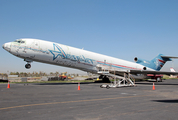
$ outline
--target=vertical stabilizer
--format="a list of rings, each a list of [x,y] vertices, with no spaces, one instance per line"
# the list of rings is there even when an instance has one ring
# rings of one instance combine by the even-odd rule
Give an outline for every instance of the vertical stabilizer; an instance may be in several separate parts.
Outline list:
[[[163,57],[163,54],[160,54],[152,60],[151,61],[153,64],[152,69],[159,71],[164,65],[167,61],[173,61],[171,59],[167,57]]]

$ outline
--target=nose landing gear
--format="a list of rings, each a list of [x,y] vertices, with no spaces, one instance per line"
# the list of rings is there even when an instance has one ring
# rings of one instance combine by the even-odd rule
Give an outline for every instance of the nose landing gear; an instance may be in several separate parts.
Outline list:
[[[26,60],[27,64],[25,66],[26,69],[30,69],[31,68],[31,64],[30,63],[34,61],[28,59],[24,59],[25,62]]]
[[[31,67],[31,63],[30,65],[29,63],[25,65],[25,67],[26,69],[30,69]]]

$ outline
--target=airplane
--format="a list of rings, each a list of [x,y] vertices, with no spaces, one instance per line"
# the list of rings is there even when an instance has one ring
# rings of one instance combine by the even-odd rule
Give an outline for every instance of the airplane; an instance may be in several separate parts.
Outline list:
[[[176,72],[172,66],[170,69],[171,72]]]
[[[61,44],[53,42],[43,40],[29,38],[25,38],[21,39],[18,39],[13,42],[10,42],[6,43],[2,46],[5,50],[14,55],[25,60],[27,63],[25,66],[26,70],[31,68],[31,63],[34,61],[61,66],[73,68],[92,73],[97,74],[99,74],[101,79],[105,82],[109,82],[109,77],[120,79],[120,83],[119,84],[124,81],[131,84],[132,85],[134,85],[133,80],[131,80],[131,77],[135,79],[143,79],[147,78],[147,74],[151,74],[155,75],[158,74],[177,75],[178,73],[178,72],[170,72],[160,71],[160,70],[167,61],[171,61],[171,58],[178,58],[178,57],[165,56],[162,54],[160,54],[156,57],[150,61],[142,59],[135,57],[134,60],[136,62],[132,62],[116,58],[92,52],[82,49],[76,48]]]
[[[172,67],[170,67],[170,71],[172,72],[176,72],[174,68]],[[178,76],[176,75],[171,75],[170,78],[178,78]]]

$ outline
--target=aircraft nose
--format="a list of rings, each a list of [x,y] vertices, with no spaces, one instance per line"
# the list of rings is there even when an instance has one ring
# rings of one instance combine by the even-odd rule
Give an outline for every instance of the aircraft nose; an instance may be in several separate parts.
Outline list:
[[[4,49],[7,51],[10,51],[10,43],[6,43],[2,46],[3,48]]]
[[[5,46],[4,48],[5,44],[4,43],[2,47],[4,50]]]

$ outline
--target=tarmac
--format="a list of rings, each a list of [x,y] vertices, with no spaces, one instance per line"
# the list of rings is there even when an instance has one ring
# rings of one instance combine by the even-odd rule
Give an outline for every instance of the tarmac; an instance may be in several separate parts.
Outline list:
[[[136,82],[137,87],[132,87],[112,88],[108,89],[104,88],[100,88],[101,83],[80,83],[80,90],[78,90],[78,83],[56,83],[34,84],[30,84],[26,85],[22,84],[10,84],[10,89],[7,89],[7,84],[0,84],[0,120],[58,120],[65,120],[104,120],[137,120],[141,119],[148,120],[173,120],[178,119],[178,80],[174,79],[175,80],[164,80],[161,82],[155,83],[155,90],[152,90],[153,86],[153,82]]]

